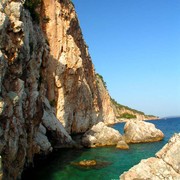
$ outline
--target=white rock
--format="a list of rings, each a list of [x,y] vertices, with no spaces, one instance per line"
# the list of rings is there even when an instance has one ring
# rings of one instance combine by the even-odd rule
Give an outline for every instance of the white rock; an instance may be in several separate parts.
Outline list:
[[[49,141],[45,135],[39,131],[36,133],[35,140],[35,142],[39,145],[43,153],[44,151],[45,155],[47,153],[51,151],[52,151],[52,149],[51,145]]]
[[[69,142],[69,144],[73,143],[72,140],[71,136],[68,134],[60,122],[56,117],[50,105],[48,100],[45,97],[44,100],[44,105],[45,107],[43,116],[42,121],[43,119],[43,124],[46,128],[47,129],[50,131],[52,131],[56,132],[57,138],[56,136],[58,142],[59,141],[62,145],[64,144],[68,144]]]
[[[180,132],[179,134],[175,134],[163,148],[156,154],[156,158],[154,157],[143,160],[137,165],[131,168],[128,172],[124,172],[120,177],[120,180],[146,179],[161,180],[168,180],[172,179],[175,180],[179,180],[180,178]]]
[[[12,15],[17,18],[20,18],[21,14],[22,7],[22,3],[20,2],[11,2],[9,7],[11,14]]]
[[[172,166],[174,170],[175,169],[180,175],[180,133],[179,134],[175,134],[169,141],[168,144],[167,144],[157,153],[156,154],[157,157],[162,159],[168,164]]]
[[[5,105],[5,104],[2,98],[0,96],[0,115],[1,115],[4,109]]]
[[[1,12],[0,13],[0,30],[1,30],[5,27],[7,20],[7,18],[5,14]]]
[[[118,142],[116,146],[116,148],[121,149],[129,149],[129,148],[128,144],[124,141],[123,142],[122,140]]]
[[[120,140],[124,140],[123,139],[120,133],[116,130],[110,127],[108,127],[102,122],[100,122],[96,125],[95,125],[88,131],[84,134],[82,139],[82,143],[84,146],[91,147],[103,146],[116,145]]]
[[[159,141],[163,139],[164,137],[164,135],[161,130],[157,129],[156,128],[154,124],[147,122],[136,120],[132,120],[134,121],[129,121],[126,123],[124,128],[125,140],[128,143],[133,143],[150,142]]]

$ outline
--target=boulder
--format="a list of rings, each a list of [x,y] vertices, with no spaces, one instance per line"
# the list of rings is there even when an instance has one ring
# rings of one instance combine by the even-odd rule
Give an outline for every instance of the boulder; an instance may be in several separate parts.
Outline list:
[[[157,129],[154,124],[147,122],[136,120],[132,120],[134,121],[129,121],[125,124],[124,131],[125,141],[128,143],[134,143],[149,142],[153,142],[162,140],[164,137],[164,135],[161,130]]]
[[[71,137],[67,132],[61,123],[57,118],[54,113],[52,107],[51,107],[49,102],[47,98],[44,98],[43,101],[44,110],[42,120],[42,125],[46,128],[49,133],[51,133],[51,139],[49,140],[54,141],[55,139],[55,147],[58,148],[71,147],[75,145],[75,144]]]
[[[53,147],[52,149],[51,144],[46,136],[46,131],[45,127],[41,124],[40,125],[34,139],[37,144],[40,148],[41,151],[45,153],[43,154],[46,154],[52,151]]]
[[[52,148],[50,142],[49,142],[47,137],[43,134],[39,132],[38,131],[35,137],[35,141],[39,146],[41,151],[45,154],[47,154],[52,151]]]
[[[168,144],[166,144],[157,154],[156,152],[156,157],[163,159],[163,161],[170,165],[176,172],[180,174],[180,133],[177,134],[176,134],[169,140]]]
[[[83,146],[90,147],[107,146],[113,145],[117,145],[117,143],[123,139],[122,135],[116,130],[110,127],[107,127],[103,122],[99,122],[98,124],[93,126],[90,130],[85,133],[82,138],[82,142]]]
[[[175,134],[169,141],[156,155],[156,157],[149,158],[145,160],[142,160],[139,164],[132,167],[129,171],[124,173],[120,176],[120,180],[126,180],[145,179],[161,180],[168,179],[172,179],[176,180],[180,179],[180,132],[179,134]]]
[[[125,149],[123,150],[128,149],[129,149],[129,148],[128,144],[124,141],[122,141],[122,140],[118,142],[116,146],[116,148],[121,149]]]

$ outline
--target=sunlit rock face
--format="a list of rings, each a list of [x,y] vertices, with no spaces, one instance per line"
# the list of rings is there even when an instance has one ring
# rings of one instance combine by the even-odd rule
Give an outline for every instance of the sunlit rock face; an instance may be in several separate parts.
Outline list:
[[[164,135],[162,131],[156,128],[154,124],[147,122],[136,120],[132,121],[128,121],[125,125],[124,127],[124,131],[125,141],[128,143],[134,143],[149,142],[153,142],[162,140],[164,137]]]
[[[119,141],[123,141],[123,138],[121,134],[116,130],[110,127],[107,127],[103,122],[99,122],[99,123],[95,125],[88,131],[84,134],[82,140],[82,144],[86,147],[93,147],[108,146],[117,145]]]
[[[48,0],[43,2],[41,11],[42,17],[48,17],[50,22],[44,24],[43,18],[41,21],[42,28],[50,45],[50,52],[49,67],[47,71],[47,96],[50,101],[54,102],[56,111],[56,115],[65,128],[70,133],[85,132],[90,127],[100,121],[104,121],[108,123],[114,123],[115,118],[113,108],[112,110],[109,94],[98,77],[96,77],[95,71],[90,56],[88,52],[88,48],[84,41],[77,17],[73,5],[68,1],[62,1]]]
[[[46,154],[52,151],[53,147],[71,147],[74,143],[69,134],[74,133],[84,132],[98,122],[113,123],[114,119],[114,114],[111,105],[108,93],[99,80],[97,80],[93,65],[81,32],[76,14],[72,3],[68,0],[63,0],[59,1],[53,0],[43,0],[35,8],[36,19],[32,19],[32,11],[30,14],[27,4],[25,10],[24,5],[25,1],[19,0],[15,1],[11,0],[2,0],[0,3],[0,155],[2,156],[3,174],[3,179],[15,179],[21,176],[25,164],[31,164],[33,161],[34,154]],[[30,2],[34,4],[35,0]]]
[[[129,171],[124,173],[120,176],[120,180],[126,180],[145,179],[150,179],[157,180],[172,179],[176,180],[180,179],[180,134],[175,134],[169,141],[156,155],[156,157],[149,158],[145,160],[142,160],[139,164],[132,167]]]
[[[129,149],[129,147],[127,143],[123,140],[122,140],[118,142],[116,146],[117,149],[125,149],[123,150]]]

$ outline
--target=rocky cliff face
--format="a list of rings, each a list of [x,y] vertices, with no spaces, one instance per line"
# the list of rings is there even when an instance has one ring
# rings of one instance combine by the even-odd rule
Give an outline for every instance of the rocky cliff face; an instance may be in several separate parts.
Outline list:
[[[3,179],[15,179],[21,176],[24,166],[33,163],[33,158],[35,154],[47,154],[55,147],[72,147],[74,143],[70,135],[76,133],[81,133],[85,132],[98,122],[102,121],[106,124],[112,124],[117,122],[115,117],[116,111],[113,107],[110,97],[100,77],[96,75],[86,43],[84,41],[75,10],[73,5],[70,0],[2,0],[0,3],[0,154],[2,157]]]
[[[74,133],[84,132],[99,121],[103,121],[107,123],[113,123],[115,118],[111,105],[109,95],[102,85],[100,80],[97,80],[93,65],[86,45],[83,39],[76,14],[72,3],[68,0],[56,0],[28,1],[30,4],[27,4],[25,9],[23,0],[2,0],[0,3],[0,155],[2,156],[3,174],[3,179],[15,179],[20,176],[25,164],[33,163],[33,158],[34,154],[41,153],[45,154],[51,151],[54,146],[62,147],[72,145],[73,142],[69,134]],[[28,7],[30,8],[31,3],[35,3],[36,7],[34,11],[30,13]],[[38,15],[40,24],[32,20],[32,15]]]
[[[42,18],[41,19],[41,25],[50,45],[50,50],[49,67],[47,73],[47,96],[50,101],[54,102],[56,111],[56,115],[65,128],[70,133],[84,132],[92,125],[100,121],[114,121],[114,114],[111,107],[106,108],[102,105],[106,102],[107,93],[102,87],[101,90],[97,84],[94,68],[86,45],[84,41],[77,17],[73,6],[68,0],[64,1],[48,0],[42,2],[41,17],[45,17],[49,19],[48,23],[44,22]]]

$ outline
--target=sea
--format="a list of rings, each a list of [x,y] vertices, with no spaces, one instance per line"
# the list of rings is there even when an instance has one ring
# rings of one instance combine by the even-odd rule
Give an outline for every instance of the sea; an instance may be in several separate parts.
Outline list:
[[[130,150],[120,150],[113,147],[107,147],[83,149],[64,149],[57,151],[53,153],[45,160],[40,160],[38,164],[35,164],[35,167],[27,170],[23,175],[23,179],[44,180],[118,180],[121,174],[140,162],[142,160],[150,157],[154,157],[156,153],[164,146],[173,135],[175,133],[180,133],[180,117],[173,117],[169,118],[165,118],[158,120],[148,121],[154,124],[158,129],[162,130],[166,137],[161,141],[152,143],[130,144]],[[73,164],[82,160],[95,160],[99,163],[97,166],[90,168],[81,168]],[[119,123],[112,126],[117,130],[122,134],[123,134],[124,123]]]

